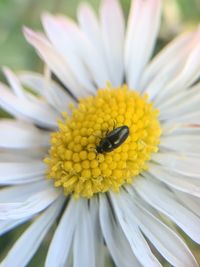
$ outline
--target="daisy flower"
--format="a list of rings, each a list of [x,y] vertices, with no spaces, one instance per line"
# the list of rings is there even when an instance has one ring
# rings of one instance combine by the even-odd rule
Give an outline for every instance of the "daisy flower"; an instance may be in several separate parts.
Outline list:
[[[10,86],[0,83],[0,105],[15,118],[13,119],[1,119],[0,124],[0,183],[2,187],[0,194],[0,235],[29,220],[31,224],[16,241],[1,263],[0,267],[19,266],[26,266],[34,255],[47,234],[52,232],[45,263],[46,267],[67,266],[104,267],[106,255],[110,256],[117,267],[143,266],[147,267],[162,266],[164,259],[173,266],[189,267],[198,266],[196,260],[180,235],[180,230],[195,242],[200,244],[200,127],[200,84],[198,80],[200,73],[200,31],[183,33],[151,60],[160,24],[161,0],[134,0],[131,6],[129,18],[126,26],[122,10],[117,0],[102,0],[98,18],[89,4],[81,4],[78,9],[78,22],[73,22],[70,18],[59,15],[42,14],[43,34],[24,28],[25,38],[35,49],[46,65],[45,75],[28,72],[22,72],[15,74],[7,68],[3,69]]]

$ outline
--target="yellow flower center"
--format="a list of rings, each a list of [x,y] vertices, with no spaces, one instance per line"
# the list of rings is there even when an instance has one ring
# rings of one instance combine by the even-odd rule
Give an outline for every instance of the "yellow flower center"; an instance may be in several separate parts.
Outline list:
[[[148,102],[147,95],[142,96],[137,92],[130,89],[125,85],[119,88],[110,88],[98,90],[97,95],[88,97],[80,100],[77,108],[72,107],[72,112],[71,116],[65,115],[63,121],[58,121],[59,130],[52,134],[49,155],[45,160],[48,167],[48,177],[54,180],[55,187],[63,186],[65,195],[72,194],[76,197],[83,197],[90,198],[96,193],[106,192],[110,190],[117,192],[126,183],[132,183],[136,176],[143,171],[147,169],[147,162],[150,158],[152,153],[157,152],[161,131],[158,118],[159,111],[153,108],[152,104]],[[112,151],[99,153],[95,150],[102,140],[107,138],[109,134],[116,128],[124,125],[128,126],[129,130],[128,138],[115,149],[114,145]]]

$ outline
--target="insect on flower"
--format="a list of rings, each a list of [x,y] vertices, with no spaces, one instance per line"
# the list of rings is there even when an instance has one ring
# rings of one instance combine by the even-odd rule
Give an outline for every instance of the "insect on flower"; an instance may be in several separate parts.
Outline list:
[[[97,153],[111,152],[125,142],[129,135],[129,127],[124,125],[116,128],[110,132],[102,139],[101,140],[99,144],[96,148]]]
[[[16,241],[0,262],[1,267],[20,267],[27,266],[37,251],[41,252],[41,245],[45,236],[53,237],[44,245],[49,248],[43,266],[74,266],[104,267],[108,256],[112,259],[113,265],[126,267],[130,266],[159,267],[168,265],[178,267],[198,267],[199,264],[180,235],[180,229],[188,241],[200,244],[200,169],[199,165],[200,149],[200,127],[199,118],[200,108],[198,104],[200,93],[200,29],[182,34],[153,57],[154,49],[160,21],[162,0],[131,0],[130,15],[126,22],[120,0],[101,0],[98,17],[90,5],[82,3],[78,9],[78,22],[68,17],[44,13],[42,19],[45,35],[26,28],[24,30],[26,38],[44,61],[50,72],[55,74],[66,90],[49,76],[27,71],[16,74],[4,68],[8,84],[0,83],[0,107],[10,114],[13,118],[0,120],[0,237],[30,219],[30,224]],[[51,233],[52,226],[56,230]],[[0,240],[1,249],[3,244]]]

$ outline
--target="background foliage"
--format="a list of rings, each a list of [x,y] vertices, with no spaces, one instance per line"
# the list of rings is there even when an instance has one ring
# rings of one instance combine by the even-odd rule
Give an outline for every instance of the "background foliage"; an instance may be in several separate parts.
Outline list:
[[[10,67],[15,70],[20,70],[24,69],[31,70],[42,70],[42,64],[35,52],[26,42],[22,33],[22,26],[25,25],[34,29],[41,29],[40,16],[43,11],[47,10],[53,13],[62,13],[74,18],[76,18],[76,8],[81,0],[4,0],[0,0],[0,65],[3,66],[5,65]],[[163,0],[163,11],[162,26],[160,31],[157,49],[158,50],[171,40],[178,32],[195,28],[200,21],[200,0]],[[0,259],[5,255],[7,251],[14,242],[26,228],[28,223],[17,228],[16,230],[9,233],[0,238]],[[38,252],[28,267],[42,267],[44,263],[43,259],[47,249],[47,240],[45,240]],[[185,238],[200,263],[200,248],[185,236],[182,234],[183,238]],[[121,0],[125,15],[127,17],[131,0]],[[85,0],[88,2],[97,10],[100,0]],[[4,80],[2,73],[0,73],[0,80]],[[0,111],[0,116],[5,116],[5,114]],[[108,259],[107,266],[112,266]],[[166,266],[171,266],[166,263],[162,263]]]

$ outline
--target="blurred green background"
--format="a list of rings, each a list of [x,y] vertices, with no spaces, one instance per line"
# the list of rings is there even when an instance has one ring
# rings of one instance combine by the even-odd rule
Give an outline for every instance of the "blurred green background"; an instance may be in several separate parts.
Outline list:
[[[43,11],[47,10],[53,13],[62,13],[74,18],[76,18],[76,8],[81,0],[4,0],[0,0],[0,66],[6,65],[15,70],[19,70],[23,69],[40,71],[42,68],[42,63],[32,48],[26,42],[21,31],[23,24],[37,30],[42,28],[40,22],[40,15]],[[195,29],[200,21],[200,0],[163,0],[163,14],[162,23],[157,46],[157,50],[158,50],[170,41],[176,35],[180,32],[190,29]],[[0,238],[0,260],[6,252],[13,243],[29,224],[18,227],[15,231],[13,231]],[[31,267],[42,267],[44,264],[43,257],[47,248],[47,240],[45,240],[36,256],[28,266]],[[188,243],[200,264],[200,247],[190,241],[182,234]],[[127,16],[131,0],[121,0],[121,2],[126,18]],[[100,0],[87,0],[97,11]],[[0,80],[4,80],[2,73],[0,73]],[[107,266],[112,266],[112,264],[108,262]],[[166,266],[171,266],[166,263],[162,263]]]

